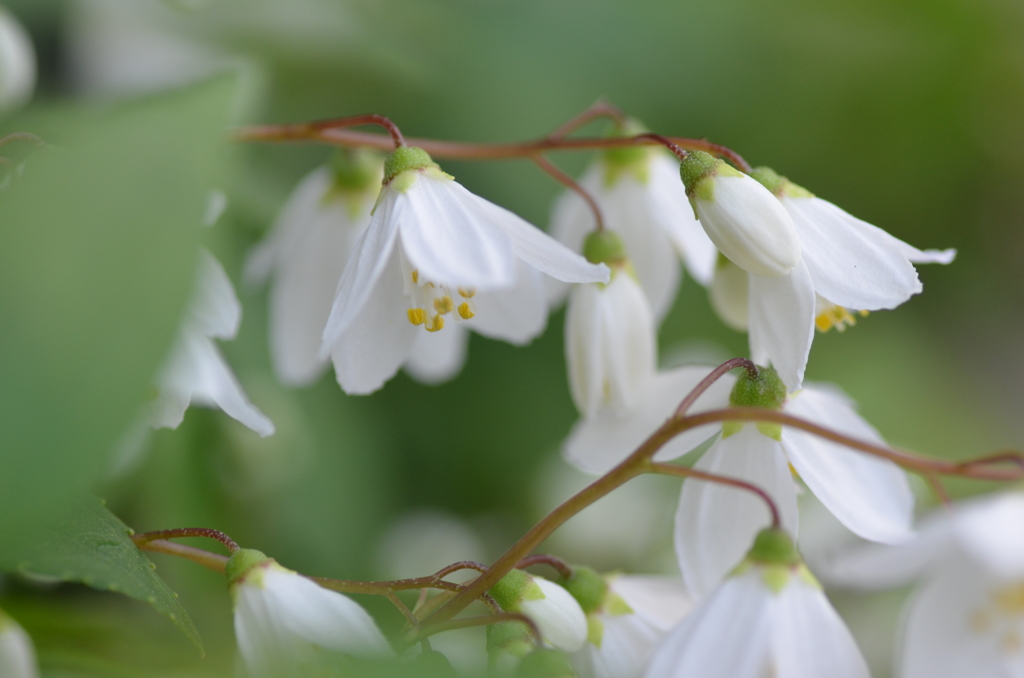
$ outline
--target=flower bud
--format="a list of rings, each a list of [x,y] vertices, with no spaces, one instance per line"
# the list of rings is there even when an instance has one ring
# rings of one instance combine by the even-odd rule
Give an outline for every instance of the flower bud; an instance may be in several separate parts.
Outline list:
[[[486,644],[489,652],[504,652],[515,657],[525,656],[535,649],[536,645],[529,629],[526,624],[518,621],[508,621],[487,626],[486,633]]]
[[[536,624],[544,641],[561,650],[572,652],[579,650],[586,641],[587,631],[586,617],[576,599],[565,589],[541,577],[532,576],[521,570],[512,570],[489,591],[504,610],[523,613]]]
[[[558,584],[567,590],[579,603],[585,614],[590,614],[602,606],[608,593],[608,585],[604,578],[590,567],[576,566],[570,576],[560,578]]]
[[[0,675],[4,678],[37,678],[39,674],[32,642],[27,633],[12,619],[0,611]]]
[[[745,371],[739,376],[729,398],[731,407],[747,407],[762,408],[777,411],[786,403],[787,389],[774,368],[770,367],[759,367],[756,377]],[[781,424],[759,422],[755,425],[761,433],[776,440],[781,440]],[[723,422],[723,437],[728,437],[742,429],[744,421]]]
[[[792,220],[777,198],[757,181],[704,152],[691,152],[682,162],[680,172],[695,214],[709,237],[723,254],[736,264],[750,273],[764,277],[782,277],[800,262],[800,243]]]

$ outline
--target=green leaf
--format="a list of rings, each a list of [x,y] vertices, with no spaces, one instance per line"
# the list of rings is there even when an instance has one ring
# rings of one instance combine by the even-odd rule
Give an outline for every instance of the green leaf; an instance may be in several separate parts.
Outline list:
[[[81,583],[98,590],[117,592],[148,603],[156,610],[167,617],[202,651],[202,643],[193,622],[173,591],[155,573],[155,565],[147,559],[130,538],[131,530],[103,505],[102,501],[92,497],[77,500],[69,514],[55,524],[38,528],[31,540],[24,540],[14,549],[4,548],[0,553],[0,570]]]
[[[68,499],[88,490],[109,465],[113,452],[151,389],[154,376],[168,352],[193,282],[204,210],[211,190],[223,184],[229,110],[235,81],[223,78],[199,86],[116,106],[58,106],[5,122],[5,131],[29,131],[41,136],[50,146],[29,156],[24,173],[0,194],[0,394],[0,543],[10,544],[32,531],[33,525],[55,519]]]

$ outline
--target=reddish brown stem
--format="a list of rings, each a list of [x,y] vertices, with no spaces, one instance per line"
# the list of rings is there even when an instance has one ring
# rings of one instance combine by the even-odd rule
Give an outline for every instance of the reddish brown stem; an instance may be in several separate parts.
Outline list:
[[[573,572],[572,567],[563,560],[555,556],[546,554],[536,554],[522,559],[515,565],[515,569],[524,569],[536,565],[546,565],[557,571],[560,575],[567,578],[572,576]]]
[[[136,544],[141,550],[183,557],[218,573],[224,573],[228,559],[227,557],[189,546],[163,540],[155,540]]]
[[[643,140],[653,140],[664,146],[675,155],[681,163],[689,155],[685,150],[675,143],[662,135],[651,133],[645,133],[633,138],[638,141]]]
[[[756,379],[759,373],[758,368],[752,361],[744,358],[734,358],[718,366],[701,381],[683,400],[675,411],[674,416],[679,417],[683,416],[701,395],[713,384],[719,379],[733,369],[743,367],[748,373],[752,379]]]
[[[611,118],[617,125],[622,126],[626,121],[626,116],[622,110],[615,106],[603,101],[598,101],[589,108],[564,123],[548,135],[547,139],[558,139],[563,138],[594,120],[603,117]]]
[[[595,230],[604,231],[604,222],[601,210],[593,196],[571,177],[541,155],[535,155],[532,159],[539,167],[557,181],[580,196],[588,206],[595,219]]]
[[[232,554],[240,549],[237,543],[224,533],[210,528],[178,528],[148,532],[140,534],[132,535],[132,539],[138,546],[156,540],[196,537],[213,539],[222,543]]]
[[[769,510],[772,520],[772,527],[778,529],[781,525],[780,513],[774,501],[766,491],[751,483],[737,479],[670,464],[650,462],[650,468],[651,472],[683,478],[693,478],[743,490],[753,493],[763,500]]]
[[[370,125],[377,125],[384,128],[391,136],[394,149],[407,145],[405,139],[397,125],[387,117],[377,114],[368,114],[336,119],[330,119],[310,122],[306,125],[310,131],[324,131],[357,126]]]

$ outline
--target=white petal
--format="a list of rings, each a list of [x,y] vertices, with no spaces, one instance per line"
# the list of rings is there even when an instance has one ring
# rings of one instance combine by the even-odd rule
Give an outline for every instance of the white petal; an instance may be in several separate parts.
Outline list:
[[[854,217],[829,202],[816,197],[804,198],[783,197],[782,202],[792,217],[801,241],[803,257],[814,283],[815,291],[838,305],[859,310],[893,309],[921,290],[916,271],[906,257],[887,240],[878,236],[881,230]]]
[[[800,242],[791,218],[776,197],[750,176],[726,174],[707,178],[705,182],[714,182],[712,199],[701,198],[700,191],[695,196],[694,202],[700,222],[708,236],[720,251],[737,265],[752,274],[768,278],[786,276],[800,260]]]
[[[729,579],[663,639],[643,674],[647,678],[764,678],[771,630],[771,592],[760,582],[759,577],[741,576]]]
[[[637,575],[621,575],[610,579],[609,589],[624,600],[636,614],[642,616],[656,628],[666,632],[680,622],[693,608],[693,601],[686,590],[681,578],[677,576]]]
[[[657,644],[664,635],[664,631],[656,628],[643,616],[636,614],[615,615],[600,615],[603,632],[599,648],[589,642],[585,644],[582,650],[569,657],[579,678],[639,678]]]
[[[930,263],[949,264],[954,260],[957,254],[957,249],[933,250],[920,250],[907,244],[902,241],[898,241],[901,246],[900,248],[904,255],[913,263]]]
[[[400,254],[396,246],[392,251],[359,314],[354,317],[349,327],[328,345],[338,381],[343,390],[349,394],[368,394],[377,390],[395,374],[411,353],[416,333],[427,331],[410,323],[407,314],[408,303],[404,291]]]
[[[481,335],[519,345],[526,344],[543,332],[547,322],[548,312],[543,276],[535,269],[520,260],[516,262],[517,278],[514,284],[506,288],[480,291],[473,297],[476,315],[465,324]]]
[[[402,277],[397,255],[398,222],[402,216],[404,202],[399,199],[403,196],[396,191],[386,189],[368,226],[356,244],[342,274],[327,323],[322,336],[321,357],[329,355],[341,335],[346,332],[362,312],[385,269],[389,266],[398,266],[397,280],[401,283]]]
[[[236,336],[241,319],[241,307],[229,278],[220,263],[209,251],[202,249],[200,253],[200,258],[197,273],[197,286],[188,311],[189,318],[205,336],[223,339],[232,339]]]
[[[685,259],[687,270],[697,281],[706,286],[711,283],[718,251],[694,216],[692,208],[685,193],[685,188],[680,179],[679,162],[672,156],[659,153],[651,155],[649,167],[649,190],[651,202],[651,215],[672,241],[676,249]]]
[[[691,478],[684,481],[675,521],[675,548],[686,587],[697,599],[710,593],[743,558],[750,549],[758,532],[771,524],[770,513],[760,498],[749,491]],[[782,525],[790,534],[795,534],[797,527],[796,491],[792,477],[779,443],[763,435],[752,425],[745,425],[739,432],[715,442],[695,465],[695,469],[751,483],[766,491],[775,502],[781,515]]]
[[[991,604],[991,580],[986,578],[971,564],[961,559],[950,559],[909,601],[900,643],[899,674],[902,678],[963,678],[967,676],[982,676],[996,678],[1018,678],[1024,670],[1024,654],[1016,653],[1016,670],[1012,669],[1000,645],[1002,640],[998,627],[986,629],[972,625],[982,620],[977,615]]]
[[[520,611],[532,619],[537,626],[544,640],[556,648],[568,652],[575,652],[581,649],[586,641],[587,623],[585,615],[577,602],[570,593],[560,586],[540,577],[534,577],[533,580],[544,594],[544,598],[522,601]]]
[[[962,549],[988,572],[999,577],[1024,579],[1024,532],[1020,529],[1024,524],[1024,496],[1019,492],[1008,492],[991,496],[960,506],[954,525],[956,537]]]
[[[801,385],[814,333],[815,301],[814,287],[805,264],[801,260],[788,275],[776,278],[765,278],[750,274],[749,313],[749,338],[752,357],[755,363],[762,365],[772,364],[789,391],[794,391]]]
[[[5,112],[20,106],[28,101],[34,89],[36,80],[36,59],[32,42],[28,34],[14,16],[5,7],[0,7],[0,112]]]
[[[609,282],[610,270],[603,264],[595,265],[508,210],[480,199],[488,211],[492,223],[501,228],[510,240],[516,256],[542,273],[561,281],[581,283],[590,282]]]
[[[565,349],[570,391],[573,401],[581,415],[591,418],[603,402],[604,373],[602,359],[605,352],[603,344],[606,339],[603,332],[604,319],[601,313],[600,297],[603,292],[594,284],[575,285],[571,292],[566,312],[565,335]]]
[[[282,244],[270,299],[270,348],[276,373],[283,383],[297,386],[310,384],[321,376],[328,360],[319,355],[321,339],[332,305],[338,283],[355,244],[368,224],[372,197],[366,198],[363,213],[355,220],[351,219],[348,204],[336,200],[324,206],[322,194],[317,203],[318,209],[307,216],[307,222],[293,224],[290,241]]]
[[[419,382],[430,385],[443,383],[457,375],[465,363],[469,336],[468,330],[457,323],[452,323],[439,332],[417,331],[410,355],[402,367],[406,372]]]
[[[662,425],[678,406],[683,397],[711,371],[707,367],[684,367],[668,372],[656,374],[641,394],[636,407],[628,413],[618,413],[611,409],[602,410],[596,417],[579,419],[563,447],[563,454],[567,461],[585,472],[603,474],[622,461]],[[655,455],[655,460],[662,461],[679,457],[690,451],[720,430],[720,425],[708,425],[691,429],[675,437]],[[729,378],[720,380],[704,393],[691,410],[692,413],[726,406],[732,382]]]
[[[723,258],[716,267],[709,291],[709,299],[713,309],[724,324],[733,329],[742,332],[747,332],[749,325],[750,304],[749,300],[751,280],[748,273],[728,260]]]
[[[198,380],[193,386],[192,400],[199,403],[218,407],[227,414],[263,437],[273,434],[275,430],[273,423],[249,401],[228,365],[212,341],[202,336],[195,335],[188,338],[190,356],[195,361]]]
[[[30,637],[18,624],[0,612],[0,676],[7,678],[38,678],[39,674],[33,645]]]
[[[470,192],[453,180],[435,178],[423,173],[399,199],[407,203],[400,219],[400,236],[405,254],[424,279],[453,286],[457,285],[485,290],[508,287],[516,280],[515,259],[511,242],[495,221],[504,216],[504,211]]]
[[[574,252],[581,253],[584,239],[596,226],[594,216],[584,201],[574,191],[566,190],[555,201],[552,208],[549,228],[550,236]],[[603,169],[600,163],[592,163],[577,182],[585,189],[590,191],[596,198],[603,181]],[[550,306],[556,306],[563,301],[570,288],[569,284],[546,275],[544,280]]]
[[[778,595],[772,610],[773,624],[772,642],[774,669],[772,674],[789,678],[871,678],[862,655],[846,626],[820,590],[795,575]]]
[[[850,530],[868,540],[886,543],[895,543],[908,539],[912,533],[914,498],[905,472],[893,462],[865,454],[792,427],[784,427],[783,444],[790,462],[810,489],[833,514]],[[877,431],[857,414],[846,397],[821,387],[805,385],[804,390],[793,396],[785,406],[786,412],[857,439],[883,446],[885,442]]]

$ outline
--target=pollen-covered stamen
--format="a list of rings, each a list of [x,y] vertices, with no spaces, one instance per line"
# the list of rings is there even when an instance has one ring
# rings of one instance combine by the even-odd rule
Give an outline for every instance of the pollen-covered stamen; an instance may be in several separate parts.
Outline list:
[[[987,605],[973,611],[968,621],[968,626],[973,632],[985,635],[994,634],[999,640],[1000,649],[1009,654],[1024,653],[1024,580],[999,589],[993,592]]]
[[[856,325],[856,318],[851,311],[844,307],[833,304],[819,297],[817,300],[815,324],[816,328],[823,333],[835,328],[837,332],[843,332],[846,328]],[[853,311],[862,317],[869,315],[868,311]]]
[[[444,328],[447,316],[457,321],[472,319],[475,315],[476,310],[472,300],[475,294],[475,290],[458,287],[454,294],[450,286],[427,280],[402,256],[404,292],[409,300],[410,307],[407,312],[409,322],[414,325],[422,325],[428,332],[435,332]]]

